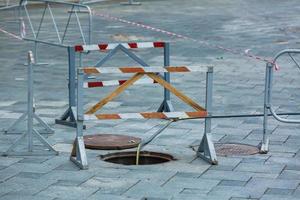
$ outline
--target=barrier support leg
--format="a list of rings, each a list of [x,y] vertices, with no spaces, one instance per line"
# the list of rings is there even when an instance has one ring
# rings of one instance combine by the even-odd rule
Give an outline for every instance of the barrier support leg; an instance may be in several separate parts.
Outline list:
[[[56,155],[59,153],[58,152],[54,150],[44,137],[39,134],[33,127],[34,112],[33,87],[33,72],[32,65],[33,63],[32,52],[28,52],[28,96],[27,109],[27,113],[22,115],[20,119],[26,117],[27,114],[27,131],[18,138],[8,149],[4,154],[3,152],[3,156],[14,155],[20,155],[24,156],[31,155]],[[33,138],[34,136],[47,148],[48,152],[34,152],[33,149]],[[19,152],[13,150],[23,141],[26,136],[27,136],[28,144],[28,149],[27,151]],[[21,120],[17,120],[18,122]]]
[[[271,85],[273,69],[273,64],[271,63],[267,63],[266,67],[265,84],[264,103],[264,109],[263,128],[263,136],[262,141],[260,147],[260,153],[264,153],[264,154],[268,152],[269,147],[268,128],[268,117],[270,105],[271,89]]]
[[[77,91],[77,117],[76,138],[74,142],[72,151],[70,156],[70,160],[74,163],[81,169],[87,169],[88,165],[86,153],[83,136],[83,121],[84,117],[83,108],[83,79],[84,75],[82,71],[78,71]]]
[[[170,91],[165,88],[164,89],[164,99],[162,103],[158,109],[158,112],[170,112],[174,111],[173,105],[172,105],[170,97]],[[164,66],[169,66],[170,64],[170,52],[169,43],[165,43],[164,50]],[[164,73],[164,80],[169,83],[170,83],[170,73]]]
[[[27,111],[21,115],[8,129],[4,131],[4,134],[19,134],[20,132],[16,130],[17,126],[25,120],[28,119],[28,111]],[[33,119],[35,119],[45,130],[46,131],[42,133],[49,134],[53,134],[54,132],[54,130],[42,119],[35,113],[35,107],[33,107]]]
[[[212,164],[218,164],[217,158],[214,146],[212,139],[211,130],[211,118],[205,118],[205,124],[204,135],[197,151],[197,156],[201,157],[203,159]],[[212,99],[213,73],[213,69],[214,68],[210,67],[207,72],[206,79],[206,109],[208,113],[208,115],[211,115],[212,105]]]
[[[68,64],[69,76],[68,74],[69,82],[68,86],[69,92],[69,106],[68,108],[60,118],[55,120],[55,123],[58,124],[74,127],[76,127],[76,123],[74,113],[73,113],[71,108],[76,106],[75,93],[76,83],[76,79],[75,75],[76,75],[75,56],[75,52],[74,48],[70,47],[68,47]]]

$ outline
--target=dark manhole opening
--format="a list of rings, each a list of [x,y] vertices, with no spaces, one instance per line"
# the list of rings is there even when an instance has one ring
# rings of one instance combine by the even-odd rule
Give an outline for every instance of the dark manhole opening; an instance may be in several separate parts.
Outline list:
[[[233,143],[216,143],[215,146],[216,151],[217,155],[222,156],[230,156],[249,155],[253,155],[259,153],[259,151],[258,147],[250,145],[245,144]]]
[[[158,164],[168,162],[176,159],[172,156],[173,155],[162,153],[157,152],[141,151],[140,154],[139,161],[139,165],[147,165]],[[126,165],[136,165],[136,151],[131,151],[133,152],[124,152],[112,153],[100,156],[102,160],[112,163]]]
[[[124,135],[114,134],[97,134],[95,135],[88,135],[84,136],[84,139],[85,147],[89,149],[104,150],[116,150],[127,149],[137,147],[141,140],[141,139],[136,137]]]

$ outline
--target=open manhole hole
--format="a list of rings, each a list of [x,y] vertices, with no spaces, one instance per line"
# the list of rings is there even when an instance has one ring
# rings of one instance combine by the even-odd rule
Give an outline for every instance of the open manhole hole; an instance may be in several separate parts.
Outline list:
[[[141,141],[141,139],[136,137],[123,135],[113,134],[99,134],[95,135],[88,135],[84,136],[84,139],[85,147],[89,149],[106,150],[117,150],[133,148],[138,146],[138,145]]]
[[[258,147],[250,145],[245,144],[233,143],[216,143],[215,146],[216,151],[217,155],[222,156],[230,156],[247,155],[251,155],[259,153],[259,151]]]
[[[139,161],[139,165],[149,165],[163,163],[171,161],[176,159],[172,156],[173,155],[162,153],[145,151],[141,151],[140,154]],[[136,151],[131,151],[133,152],[124,152],[112,153],[100,156],[102,160],[108,162],[117,164],[128,165],[136,165]]]

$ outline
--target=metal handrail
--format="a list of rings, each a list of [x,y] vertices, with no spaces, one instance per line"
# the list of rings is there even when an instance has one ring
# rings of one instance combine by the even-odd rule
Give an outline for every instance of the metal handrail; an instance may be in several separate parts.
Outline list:
[[[300,120],[290,119],[285,119],[280,117],[275,111],[272,107],[271,101],[272,97],[272,85],[273,73],[270,73],[270,82],[269,91],[269,95],[267,103],[267,106],[269,109],[274,118],[279,121],[285,123],[300,123]],[[276,63],[276,62],[280,56],[285,55],[283,54],[288,54],[296,65],[299,67],[299,65],[296,61],[290,54],[293,53],[300,53],[300,49],[285,49],[276,54],[273,60],[274,63]]]
[[[21,36],[23,35],[24,40],[33,41],[37,43],[41,43],[46,44],[53,46],[57,46],[66,47],[67,45],[64,40],[67,33],[70,22],[72,16],[75,15],[80,34],[84,44],[91,44],[92,38],[92,12],[89,6],[76,3],[65,2],[61,1],[45,0],[20,0],[20,12],[23,10],[28,21],[30,29],[33,35],[33,38],[29,38],[24,36],[23,31],[24,27],[24,20],[22,16],[20,16],[20,30]],[[62,36],[60,36],[56,21],[51,8],[52,4],[58,4],[63,5],[70,6],[70,10],[68,16],[67,22],[64,28],[64,32]],[[39,40],[40,30],[44,21],[45,13],[48,8],[52,21],[54,25],[57,38],[57,42],[52,42],[43,40]],[[30,5],[29,2],[41,3],[45,4],[45,7],[39,23],[38,29],[36,30],[34,29],[33,24],[28,11],[27,6]],[[80,20],[77,13],[82,13],[82,10],[73,10],[75,9],[84,9],[84,13],[87,13],[89,22],[88,27],[88,34],[86,35],[84,34]],[[80,43],[82,42],[77,41],[76,44]],[[67,44],[70,45],[76,45],[74,44]]]
[[[19,7],[19,4],[16,3],[12,4],[11,5],[10,0],[6,0],[5,3],[6,4],[0,7],[0,12],[2,10],[6,10],[15,8]]]
[[[284,49],[276,54],[272,62],[267,63],[266,66],[265,82],[264,101],[264,110],[263,131],[263,136],[260,148],[260,152],[263,153],[267,153],[269,148],[268,126],[268,116],[272,115],[277,121],[285,123],[292,123],[296,124],[300,123],[300,120],[292,119],[286,119],[279,116],[281,114],[277,114],[274,109],[272,103],[272,83],[273,79],[274,67],[276,70],[276,62],[280,56],[285,55],[283,54],[288,54],[292,60],[297,66],[300,70],[300,66],[297,61],[293,58],[292,53],[300,53],[300,49]]]
[[[285,49],[276,54],[273,60],[275,63],[279,57],[284,54],[289,53],[300,53],[300,49]]]

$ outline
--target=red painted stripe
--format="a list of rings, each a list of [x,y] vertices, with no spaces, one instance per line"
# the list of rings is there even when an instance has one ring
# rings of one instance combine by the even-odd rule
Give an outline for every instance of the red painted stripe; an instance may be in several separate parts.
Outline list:
[[[136,43],[128,43],[129,47],[132,48],[138,48],[138,44]]]
[[[88,86],[89,88],[96,87],[103,87],[103,82],[88,82]]]
[[[124,84],[127,80],[118,80],[118,81],[120,85]]]
[[[163,48],[165,45],[165,43],[163,42],[153,42],[154,47],[157,48]]]
[[[82,45],[76,45],[75,48],[75,52],[82,52],[84,50]]]
[[[106,50],[106,49],[108,46],[108,44],[99,44],[98,46],[100,50]]]

